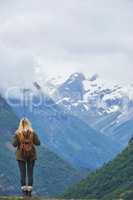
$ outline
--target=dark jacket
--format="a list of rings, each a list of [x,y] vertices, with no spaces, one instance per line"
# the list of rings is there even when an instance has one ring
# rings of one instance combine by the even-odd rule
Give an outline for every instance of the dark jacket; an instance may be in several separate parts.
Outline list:
[[[12,145],[15,147],[17,147],[16,154],[16,160],[21,160],[25,161],[26,160],[22,157],[20,149],[20,142],[18,137],[16,133],[13,137],[12,141]],[[40,145],[40,141],[36,133],[34,131],[33,133],[33,137],[34,151],[34,155],[29,159],[32,160],[36,160],[37,158],[37,154],[35,145]]]

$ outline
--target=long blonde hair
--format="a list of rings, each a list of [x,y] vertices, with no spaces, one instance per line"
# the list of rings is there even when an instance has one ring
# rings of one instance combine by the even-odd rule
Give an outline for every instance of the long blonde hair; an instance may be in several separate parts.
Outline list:
[[[20,121],[19,126],[16,132],[16,133],[18,136],[21,142],[23,140],[24,136],[24,134],[28,132],[28,133],[33,133],[33,131],[30,121],[26,118],[22,118]],[[32,135],[34,134],[30,134]]]

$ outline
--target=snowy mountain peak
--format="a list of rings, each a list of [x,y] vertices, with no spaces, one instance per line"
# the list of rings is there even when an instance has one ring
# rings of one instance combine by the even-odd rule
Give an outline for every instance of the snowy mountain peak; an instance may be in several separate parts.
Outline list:
[[[57,89],[56,95],[52,98],[58,99],[60,103],[64,105],[65,106],[67,110],[71,110],[73,113],[75,109],[81,111],[85,109],[87,112],[90,111],[97,113],[99,115],[108,114],[118,112],[122,112],[125,108],[125,104],[129,107],[131,108],[133,104],[133,87],[131,86],[124,87],[120,85],[115,83],[111,83],[105,80],[100,79],[98,75],[99,74],[94,74],[90,79],[86,78],[84,74],[76,72],[71,75],[70,76],[66,81],[60,85]]]
[[[74,73],[70,76],[68,80],[72,81],[76,80],[81,81],[85,80],[85,75],[83,73],[77,72],[75,73]]]
[[[80,100],[84,99],[83,98],[84,89],[83,84],[84,79],[85,81],[85,76],[81,73],[77,73],[77,72],[73,74],[58,88],[58,91],[61,97],[69,97],[73,99]]]

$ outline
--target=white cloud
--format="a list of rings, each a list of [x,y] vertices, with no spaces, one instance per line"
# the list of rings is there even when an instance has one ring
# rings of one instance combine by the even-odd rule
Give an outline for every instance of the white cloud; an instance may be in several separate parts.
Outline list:
[[[44,74],[43,76],[60,74],[65,76],[75,71],[82,71],[88,74],[98,73],[104,78],[123,82],[127,84],[132,82],[132,70],[133,61],[132,57],[133,49],[133,27],[132,23],[133,15],[133,3],[129,0],[119,0],[115,1],[99,0],[67,0],[48,0],[50,1],[42,0],[25,0],[21,1],[15,0],[6,0],[4,1],[0,1],[0,55],[0,81],[3,85],[8,84],[8,85],[25,82],[26,83],[33,80],[35,75],[35,68],[38,64]]]

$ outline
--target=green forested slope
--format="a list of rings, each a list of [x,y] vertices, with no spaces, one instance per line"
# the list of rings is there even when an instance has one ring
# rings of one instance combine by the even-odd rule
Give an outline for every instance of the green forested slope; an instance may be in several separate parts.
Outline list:
[[[121,154],[117,156],[117,158],[110,162],[102,168],[93,173],[86,178],[81,181],[77,184],[75,185],[71,188],[67,189],[63,195],[60,197],[69,198],[67,199],[74,198],[96,198],[102,200],[113,200],[120,199],[129,200],[133,200],[133,142],[130,142],[128,146]]]

